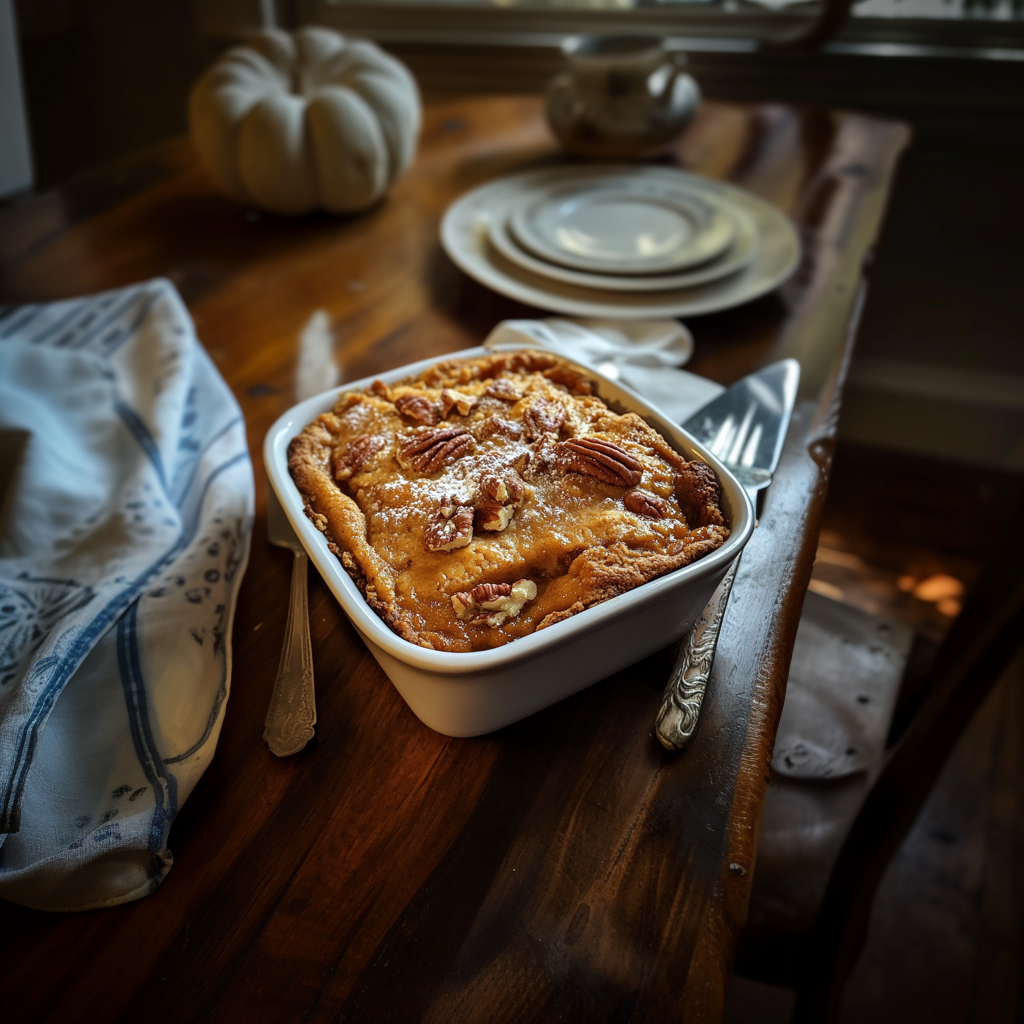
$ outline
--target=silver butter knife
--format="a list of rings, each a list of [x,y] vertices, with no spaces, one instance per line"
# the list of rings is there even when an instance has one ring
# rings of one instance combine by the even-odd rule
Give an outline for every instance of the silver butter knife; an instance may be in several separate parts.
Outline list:
[[[268,489],[267,502],[268,538],[271,544],[291,549],[294,555],[286,630],[276,679],[265,723],[264,737],[272,753],[282,757],[298,753],[313,737],[316,718],[313,666],[308,615],[307,579],[308,557],[273,491]]]
[[[758,493],[769,485],[779,460],[793,410],[801,370],[796,359],[784,359],[738,381],[686,420],[681,426],[729,467],[757,507]],[[656,723],[656,735],[667,749],[681,749],[689,742],[696,728],[714,658],[721,625],[739,563],[736,557],[681,647],[667,685]]]

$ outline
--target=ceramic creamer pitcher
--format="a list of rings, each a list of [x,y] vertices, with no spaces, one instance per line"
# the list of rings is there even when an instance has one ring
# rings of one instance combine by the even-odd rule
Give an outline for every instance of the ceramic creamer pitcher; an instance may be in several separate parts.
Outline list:
[[[551,82],[547,91],[547,116],[552,129],[562,144],[572,152],[589,157],[634,159],[655,154],[678,136],[692,118],[701,95],[694,79],[681,71],[686,58],[680,53],[667,50],[661,40],[649,37],[575,37],[564,42],[562,49],[569,67]]]

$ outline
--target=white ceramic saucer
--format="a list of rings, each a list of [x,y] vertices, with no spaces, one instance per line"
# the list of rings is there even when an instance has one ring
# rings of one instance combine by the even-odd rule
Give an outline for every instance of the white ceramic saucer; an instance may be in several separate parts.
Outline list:
[[[572,165],[522,172],[483,185],[454,201],[443,217],[440,234],[443,247],[455,263],[470,276],[495,291],[538,308],[575,316],[615,319],[638,319],[693,316],[731,308],[770,292],[789,277],[799,264],[801,249],[797,234],[787,217],[776,208],[741,189],[668,168],[652,167],[591,166],[585,169]],[[731,276],[693,287],[652,293],[616,292],[561,282],[536,274],[503,257],[488,241],[490,226],[523,203],[523,194],[543,185],[561,184],[580,175],[582,169],[595,177],[632,174],[669,180],[696,179],[713,194],[746,213],[753,220],[759,241],[756,257],[744,268]]]
[[[634,175],[594,180],[585,169],[578,169],[577,179],[566,184],[537,187],[538,196],[512,211],[509,221],[511,232],[520,245],[546,261],[586,271],[608,274],[648,274],[683,270],[707,262],[722,253],[733,240],[737,225],[727,210],[703,196],[703,189]]]
[[[757,229],[751,217],[737,207],[730,211],[736,225],[736,233],[732,244],[717,258],[692,269],[673,274],[659,274],[647,276],[631,275],[600,274],[571,269],[537,258],[519,246],[509,230],[508,220],[494,219],[489,226],[489,241],[504,258],[531,272],[555,281],[603,290],[630,292],[654,292],[693,287],[728,276],[743,268],[754,259],[758,246]]]

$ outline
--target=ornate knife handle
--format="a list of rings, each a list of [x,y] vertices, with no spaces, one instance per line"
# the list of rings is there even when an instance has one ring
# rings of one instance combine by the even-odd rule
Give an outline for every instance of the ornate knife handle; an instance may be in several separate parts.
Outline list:
[[[307,581],[308,556],[303,549],[294,551],[289,607],[284,640],[276,679],[265,723],[264,738],[273,754],[283,757],[300,752],[313,736],[316,719],[313,667],[308,614]]]
[[[677,658],[665,690],[656,723],[657,738],[669,750],[682,749],[690,740],[696,728],[714,659],[721,625],[736,574],[739,559],[738,555],[731,565],[689,634],[681,644]]]

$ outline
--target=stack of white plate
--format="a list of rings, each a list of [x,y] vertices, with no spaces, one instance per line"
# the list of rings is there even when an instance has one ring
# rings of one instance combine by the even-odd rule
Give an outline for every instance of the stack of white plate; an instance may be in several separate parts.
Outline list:
[[[671,168],[618,166],[570,165],[518,173],[481,186],[456,201],[445,214],[441,230],[442,245],[454,262],[472,277],[500,293],[541,308],[571,315],[620,319],[696,315],[734,307],[773,290],[793,273],[800,260],[800,242],[789,220],[773,206],[738,188]]]

